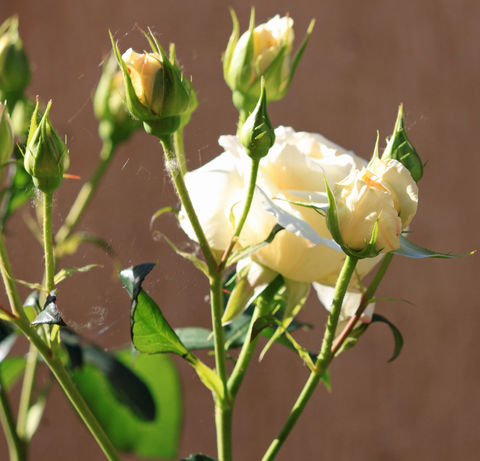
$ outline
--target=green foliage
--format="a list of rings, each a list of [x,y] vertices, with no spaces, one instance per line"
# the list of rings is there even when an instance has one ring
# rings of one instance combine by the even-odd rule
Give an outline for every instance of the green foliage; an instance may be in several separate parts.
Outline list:
[[[442,258],[446,259],[462,257],[467,255],[457,255],[446,253],[441,253],[421,247],[413,243],[405,238],[404,236],[400,235],[400,248],[392,253],[399,255],[417,259],[426,258]],[[471,255],[475,252],[471,252],[469,254]]]
[[[131,296],[131,333],[132,341],[137,350],[141,352],[152,353],[161,353],[170,352],[184,357],[188,356],[188,351],[169,324],[165,318],[157,305],[148,294],[143,291],[141,285],[145,277],[153,268],[154,264],[144,264],[131,267],[120,272],[119,276],[125,288]]]
[[[154,458],[173,458],[177,456],[180,434],[182,411],[180,384],[174,364],[167,356],[138,354],[132,362],[131,350],[123,350],[118,353],[117,357],[121,363],[137,374],[140,379],[144,381],[151,393],[157,410],[154,419],[150,421],[145,421],[130,411],[126,405],[119,405],[116,394],[106,376],[94,365],[87,363],[80,369],[76,369],[73,373],[74,380],[100,422],[116,447],[121,451],[136,454],[143,457]]]

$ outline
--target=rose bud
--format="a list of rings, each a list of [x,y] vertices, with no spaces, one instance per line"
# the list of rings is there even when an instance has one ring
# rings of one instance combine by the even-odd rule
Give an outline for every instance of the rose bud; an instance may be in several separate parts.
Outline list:
[[[6,104],[0,103],[0,173],[3,169],[4,165],[9,159],[11,155],[13,150],[14,144],[13,132],[11,123],[10,118],[6,109]]]
[[[168,58],[151,32],[150,36],[146,36],[152,48],[152,52],[140,54],[130,49],[121,56],[117,46],[112,40],[113,50],[121,68],[124,80],[127,106],[132,115],[143,122],[147,132],[160,136],[173,133],[179,127],[181,116],[189,110],[191,102],[190,98],[191,84],[185,81],[184,77],[176,63]]]
[[[125,99],[125,89],[123,81],[123,77],[114,55],[112,54],[104,61],[103,71],[95,92],[93,102],[95,116],[99,121],[99,133],[102,140],[111,140],[116,143],[124,141],[129,138],[132,133],[141,126],[140,122],[132,117],[124,103]]]
[[[275,135],[273,127],[268,116],[267,107],[267,99],[264,85],[262,82],[262,88],[260,98],[255,108],[244,123],[240,128],[238,137],[240,141],[245,148],[247,154],[254,160],[258,160],[267,155],[269,150],[275,142]]]
[[[6,20],[0,27],[0,91],[2,98],[19,98],[30,81],[30,70],[28,60],[21,40],[18,31],[18,18],[14,16]]]
[[[400,245],[400,232],[409,225],[417,210],[418,198],[418,188],[410,173],[399,161],[392,159],[381,160],[376,158],[365,168],[354,171],[347,177],[336,185],[334,190],[336,209],[337,224],[341,237],[340,245],[348,251],[360,252],[368,246],[376,229],[376,237],[374,244],[376,252],[389,252],[398,249]]]
[[[294,37],[293,26],[293,19],[288,16],[282,17],[277,15],[264,24],[254,27],[254,10],[252,9],[249,29],[239,39],[239,26],[236,14],[232,11],[233,30],[223,58],[224,77],[227,84],[233,92],[233,101],[239,112],[250,113],[260,95],[260,77],[264,77],[268,97],[268,101],[276,101],[284,97],[291,83],[297,66],[306,46],[314,24],[313,19],[308,28],[306,38],[294,58],[291,56]]]
[[[45,193],[51,193],[61,184],[64,172],[69,167],[69,154],[67,148],[53,128],[48,118],[51,105],[50,101],[40,122],[37,122],[38,104],[37,100],[37,105],[32,116],[30,130],[24,157],[24,167],[27,173],[31,175],[34,185],[40,190]]]
[[[382,156],[382,159],[387,159],[391,158],[399,161],[409,170],[414,180],[418,182],[423,175],[423,166],[420,158],[418,154],[408,138],[404,127],[403,108],[402,103],[399,107],[397,118],[392,136],[388,141],[387,146]]]

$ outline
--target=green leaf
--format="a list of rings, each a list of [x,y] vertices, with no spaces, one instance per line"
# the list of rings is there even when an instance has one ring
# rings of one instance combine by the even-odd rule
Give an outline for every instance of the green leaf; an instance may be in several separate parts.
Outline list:
[[[80,368],[86,363],[90,364],[96,367],[108,380],[118,401],[128,406],[137,417],[146,421],[150,421],[155,419],[155,405],[151,394],[148,388],[140,378],[112,354],[101,349],[93,343],[81,339],[79,335],[64,327],[61,331],[62,344],[66,347],[72,368]]]
[[[448,259],[461,257],[471,255],[475,253],[475,251],[470,252],[469,254],[461,255],[457,255],[446,253],[441,253],[421,247],[413,243],[405,238],[404,236],[400,235],[400,248],[392,253],[412,258],[441,258]]]
[[[180,385],[178,374],[173,363],[170,358],[164,355],[153,355],[139,354],[132,363],[130,350],[123,350],[117,354],[118,359],[142,379],[152,394],[157,411],[154,420],[148,422],[136,417],[125,405],[119,405],[111,386],[105,376],[96,368],[90,364],[86,364],[82,369],[78,369],[73,372],[74,380],[100,423],[114,444],[120,451],[150,458],[176,458],[178,450],[182,415],[182,407]]]
[[[59,271],[55,276],[54,280],[54,284],[57,285],[74,274],[77,273],[82,273],[87,272],[94,268],[99,267],[103,267],[97,264],[91,264],[86,266],[75,268],[77,267],[64,268]]]
[[[0,380],[2,384],[8,392],[12,387],[13,387],[23,373],[26,365],[26,359],[23,357],[17,357],[8,357],[1,362],[0,363]]]
[[[151,299],[149,295],[142,290],[141,285],[145,277],[153,268],[154,264],[144,264],[131,267],[120,272],[120,279],[131,297],[131,333],[132,341],[137,350],[141,352],[152,353],[160,353],[169,352],[177,354],[185,358],[189,358],[189,353],[177,335],[164,317],[156,303]]]
[[[384,317],[378,314],[373,314],[371,324],[378,322],[384,323],[388,325],[394,337],[394,352],[392,356],[387,362],[391,362],[397,358],[401,351],[403,347],[403,339],[402,335],[396,326]]]
[[[212,331],[208,329],[199,327],[185,327],[181,328],[176,328],[175,332],[181,341],[188,350],[213,349],[214,345]]]

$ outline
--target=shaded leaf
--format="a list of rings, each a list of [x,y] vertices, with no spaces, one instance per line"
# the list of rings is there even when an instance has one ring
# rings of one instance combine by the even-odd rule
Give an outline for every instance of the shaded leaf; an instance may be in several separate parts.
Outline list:
[[[180,461],[217,461],[216,459],[202,454],[193,454],[186,458],[182,458],[182,460]]]
[[[54,289],[47,297],[44,306],[42,310],[35,318],[31,323],[33,325],[49,324],[51,325],[66,326],[66,325],[59,312],[56,302],[56,292]]]
[[[148,388],[140,378],[112,354],[101,349],[93,343],[84,341],[75,333],[68,329],[62,329],[61,336],[62,341],[66,348],[69,355],[71,364],[73,368],[80,368],[85,364],[90,364],[95,366],[107,378],[118,401],[129,407],[130,409],[137,417],[146,421],[151,421],[155,419],[155,405],[151,394]]]
[[[105,375],[92,365],[87,362],[83,368],[74,371],[73,376],[76,383],[95,415],[113,443],[120,451],[150,458],[173,458],[177,456],[181,426],[182,410],[180,384],[177,372],[173,363],[170,358],[164,355],[154,355],[138,354],[132,362],[131,350],[123,350],[117,354],[117,358],[146,384],[153,398],[155,406],[158,410],[153,421],[144,421],[134,414],[124,405],[119,405],[111,386]]]
[[[0,362],[2,362],[8,355],[16,340],[17,336],[13,327],[10,323],[0,319]]]
[[[388,325],[393,335],[394,339],[394,352],[392,356],[387,362],[391,362],[396,359],[399,355],[403,347],[403,339],[402,335],[396,326],[384,317],[378,314],[373,314],[371,324],[376,322],[380,322]]]

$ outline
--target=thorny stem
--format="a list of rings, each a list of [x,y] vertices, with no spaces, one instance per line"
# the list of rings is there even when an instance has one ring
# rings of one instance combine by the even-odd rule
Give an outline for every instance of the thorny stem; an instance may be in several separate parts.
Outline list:
[[[189,219],[208,267],[211,274],[217,271],[217,262],[209,245],[194,208],[182,175],[178,167],[173,141],[171,135],[166,135],[159,138],[164,151],[167,169],[173,182],[178,196],[182,204]]]
[[[357,259],[347,255],[336,284],[331,310],[327,323],[320,352],[315,363],[315,371],[311,373],[307,381],[295,403],[283,427],[264,455],[261,461],[269,461],[273,460],[293,428],[300,416],[329,365],[331,354],[331,350],[338,321],[344,297],[357,262]]]

